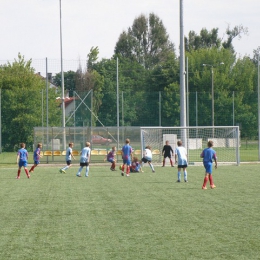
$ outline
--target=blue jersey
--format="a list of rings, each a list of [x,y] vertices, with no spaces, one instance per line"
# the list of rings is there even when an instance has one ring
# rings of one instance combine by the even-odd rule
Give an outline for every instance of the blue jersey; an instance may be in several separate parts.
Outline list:
[[[203,162],[206,163],[210,163],[208,162],[212,163],[212,161],[217,159],[216,152],[211,148],[205,148],[201,154],[202,159],[203,157]]]
[[[20,150],[19,148],[17,155],[19,155],[19,160],[22,161],[26,162],[28,159],[28,153],[26,149],[22,148]]]
[[[129,160],[131,159],[130,155],[132,154],[132,147],[128,144],[127,144],[122,147],[123,157],[122,155],[123,160]]]
[[[40,159],[40,148],[36,148],[36,150],[34,152],[34,161],[39,161]]]

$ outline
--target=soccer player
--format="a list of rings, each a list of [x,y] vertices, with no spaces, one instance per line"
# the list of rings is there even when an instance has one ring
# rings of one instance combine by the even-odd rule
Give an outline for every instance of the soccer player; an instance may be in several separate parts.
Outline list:
[[[125,141],[125,144],[122,148],[122,155],[123,163],[122,168],[121,175],[124,176],[124,170],[126,166],[126,175],[127,177],[130,176],[130,168],[132,156],[132,151],[133,153],[132,147],[130,145],[130,139],[127,138]]]
[[[188,182],[187,177],[187,172],[186,168],[188,167],[187,152],[185,148],[185,147],[182,146],[182,141],[179,140],[177,143],[178,146],[175,151],[175,163],[179,164],[178,165],[178,171],[177,178],[177,182],[181,182],[181,169],[183,169],[184,175],[184,181],[187,182]]]
[[[116,161],[115,157],[116,153],[116,148],[115,146],[111,148],[113,149],[105,156],[104,161],[106,161],[106,160],[112,164],[110,168],[111,171],[115,171],[116,163],[115,165]]]
[[[142,169],[141,165],[137,157],[133,157],[132,163],[130,169],[131,172],[143,172]]]
[[[71,142],[70,144],[69,142],[69,146],[66,151],[66,161],[67,165],[61,169],[60,168],[60,173],[66,173],[66,170],[71,167],[71,159],[72,157],[75,161],[75,158],[72,153],[72,149],[74,145],[75,144]]]
[[[202,189],[207,189],[206,184],[207,186],[208,179],[210,182],[210,187],[213,189],[217,187],[214,184],[212,176],[212,167],[213,159],[215,162],[215,167],[217,170],[217,158],[216,153],[213,149],[213,141],[208,141],[208,148],[205,148],[201,154],[200,157],[203,158],[203,163],[205,170],[205,175],[203,184]]]
[[[152,162],[152,153],[151,148],[150,146],[146,146],[143,154],[142,163],[142,167],[143,169],[143,164],[148,162],[149,165],[152,170],[152,172],[155,172]]]
[[[84,166],[86,166],[86,170],[85,177],[88,177],[89,175],[89,167],[91,151],[90,147],[90,143],[88,142],[86,142],[86,147],[83,148],[81,152],[80,163],[80,167],[76,175],[77,177],[81,177],[81,172]]]
[[[34,164],[29,171],[30,172],[34,172],[34,168],[37,167],[40,162],[40,158],[42,157],[40,153],[41,152],[42,144],[40,143],[38,143],[37,147],[34,152]]]
[[[169,141],[166,141],[166,143],[163,148],[162,153],[163,157],[164,155],[163,163],[162,167],[165,167],[165,161],[167,157],[168,157],[170,161],[171,167],[174,167],[171,157],[174,155],[174,152],[172,148],[169,144]]]
[[[27,176],[27,178],[30,178],[30,175],[27,168],[28,155],[28,151],[25,149],[26,145],[25,143],[21,143],[20,145],[20,149],[18,150],[17,157],[18,170],[17,177],[15,178],[20,179],[21,168],[24,167],[25,172]]]

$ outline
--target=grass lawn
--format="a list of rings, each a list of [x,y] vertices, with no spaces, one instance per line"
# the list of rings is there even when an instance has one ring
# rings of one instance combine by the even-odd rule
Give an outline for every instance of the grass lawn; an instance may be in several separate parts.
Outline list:
[[[201,190],[205,170],[200,166],[189,166],[188,171],[188,183],[176,183],[177,175],[177,169],[168,167],[156,167],[153,174],[148,166],[144,167],[145,173],[134,173],[129,177],[122,177],[119,170],[111,173],[108,166],[90,166],[90,177],[75,177],[78,167],[71,167],[66,174],[58,174],[58,167],[47,167],[42,165],[37,168],[28,180],[23,170],[20,180],[16,180],[17,168],[0,167],[0,249],[0,259],[74,259],[166,259],[259,259],[260,253],[259,243],[260,235],[259,165],[221,166],[213,173],[216,189]]]

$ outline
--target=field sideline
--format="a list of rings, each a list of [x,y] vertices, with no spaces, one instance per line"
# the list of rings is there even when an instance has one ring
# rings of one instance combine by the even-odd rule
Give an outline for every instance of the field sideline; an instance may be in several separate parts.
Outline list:
[[[134,173],[129,177],[122,177],[119,170],[111,172],[108,166],[90,166],[90,176],[79,178],[75,177],[78,167],[77,163],[63,175],[58,172],[59,167],[37,167],[29,180],[22,169],[20,180],[16,180],[17,169],[15,164],[8,167],[0,167],[1,220],[0,247],[0,259],[126,259],[259,259],[260,252],[259,245],[260,238],[259,165],[253,164],[234,166],[221,166],[212,173],[217,189],[201,190],[204,174],[203,166],[189,166],[188,171],[188,183],[183,183],[183,174],[181,183],[176,183],[177,175],[177,168],[156,166],[154,174],[147,165],[144,173]]]

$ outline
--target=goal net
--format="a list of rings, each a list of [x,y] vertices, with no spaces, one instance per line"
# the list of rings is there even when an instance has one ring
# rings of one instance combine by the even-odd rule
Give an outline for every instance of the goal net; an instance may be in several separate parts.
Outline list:
[[[214,127],[141,127],[140,131],[141,137],[141,146],[143,150],[148,144],[152,147],[152,151],[159,150],[160,152],[154,153],[153,158],[153,162],[158,163],[162,162],[162,150],[164,145],[167,140],[172,147],[175,152],[178,140],[182,140],[183,146],[187,149],[189,165],[202,162],[200,155],[203,149],[207,147],[207,143],[209,140],[213,140],[214,145],[213,149],[215,150],[217,154],[218,162],[223,163],[234,163],[239,165],[240,161],[239,150],[240,143],[239,128],[238,126],[223,126],[219,127]]]

